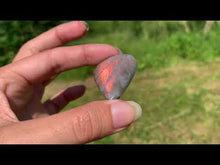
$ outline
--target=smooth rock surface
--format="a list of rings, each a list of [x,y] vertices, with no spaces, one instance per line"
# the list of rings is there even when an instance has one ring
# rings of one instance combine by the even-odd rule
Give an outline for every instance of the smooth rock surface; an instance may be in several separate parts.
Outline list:
[[[97,66],[95,70],[94,71],[94,78],[97,85],[100,90],[105,97],[106,99],[111,100],[120,98],[120,97],[126,89],[130,83],[135,73],[137,66],[137,64],[135,59],[132,55],[122,54],[118,54],[120,55],[113,56],[105,60],[99,64]]]

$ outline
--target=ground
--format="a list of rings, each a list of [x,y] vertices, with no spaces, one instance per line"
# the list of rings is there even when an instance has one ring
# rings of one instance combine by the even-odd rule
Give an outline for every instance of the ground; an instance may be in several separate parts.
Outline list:
[[[137,102],[142,106],[143,112],[142,117],[125,130],[117,134],[102,139],[91,143],[98,144],[165,144],[193,144],[216,143],[220,143],[220,119],[220,60],[216,60],[208,63],[196,62],[182,62],[166,68],[158,69],[147,69],[141,72],[137,72],[133,80],[128,88],[121,98],[125,100],[133,100]],[[47,99],[58,91],[73,85],[84,84],[87,88],[85,95],[76,101],[69,104],[64,110],[70,109],[94,100],[100,100],[104,99],[97,87],[92,77],[91,77],[83,81],[78,80],[68,81],[64,81],[56,80],[47,87],[44,99]]]

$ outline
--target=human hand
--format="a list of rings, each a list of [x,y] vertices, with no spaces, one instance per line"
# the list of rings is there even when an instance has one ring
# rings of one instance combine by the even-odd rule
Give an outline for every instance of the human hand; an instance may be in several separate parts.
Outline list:
[[[91,44],[63,47],[60,46],[84,36],[87,31],[87,27],[85,23],[81,21],[73,21],[58,26],[50,30],[31,40],[22,46],[12,63],[0,68],[0,143],[66,143],[85,143],[93,141],[115,133],[124,129],[141,116],[141,108],[136,102],[128,102],[120,100],[106,101],[95,101],[64,112],[58,113],[61,109],[71,101],[76,99],[83,95],[85,91],[85,86],[74,86],[66,89],[43,103],[41,102],[45,87],[59,74],[64,71],[88,65],[95,65],[107,58],[118,54],[119,50],[112,46],[104,44]]]

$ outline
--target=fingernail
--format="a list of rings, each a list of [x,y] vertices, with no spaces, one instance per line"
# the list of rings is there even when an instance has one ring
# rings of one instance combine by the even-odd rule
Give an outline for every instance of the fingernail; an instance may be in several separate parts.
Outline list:
[[[112,103],[111,108],[113,122],[113,126],[116,130],[117,129],[125,127],[135,121],[139,118],[140,118],[142,114],[142,110],[140,106],[140,105],[135,102],[131,101],[117,101]]]
[[[116,47],[117,51],[118,51],[118,55],[121,54],[123,54],[121,50],[120,49]]]
[[[85,30],[89,31],[89,26],[87,22],[85,21],[81,21],[86,25],[87,29]]]
[[[141,106],[137,103],[133,101],[126,101],[135,108],[135,121],[140,118],[142,114],[142,110]]]

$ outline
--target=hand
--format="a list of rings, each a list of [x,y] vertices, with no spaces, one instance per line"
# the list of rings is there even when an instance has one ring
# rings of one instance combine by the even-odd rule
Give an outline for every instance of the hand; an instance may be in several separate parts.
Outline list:
[[[74,21],[57,26],[50,30],[31,40],[22,46],[12,63],[0,68],[0,143],[82,143],[86,143],[112,134],[124,129],[141,116],[141,109],[139,105],[133,101],[128,102],[120,100],[108,101],[95,101],[79,107],[61,113],[57,113],[71,101],[76,99],[83,95],[85,91],[85,86],[74,86],[66,89],[43,103],[41,101],[45,87],[59,74],[64,71],[87,65],[95,65],[107,58],[118,54],[118,49],[112,46],[104,44],[89,44],[65,47],[60,46],[77,39],[85,35],[87,31],[87,27],[85,23],[81,21]]]

